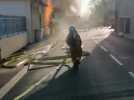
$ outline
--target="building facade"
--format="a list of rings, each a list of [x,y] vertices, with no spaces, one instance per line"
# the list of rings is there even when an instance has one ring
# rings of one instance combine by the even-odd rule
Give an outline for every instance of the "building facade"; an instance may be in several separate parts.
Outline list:
[[[114,0],[115,4],[115,21],[118,33],[121,33],[126,36],[133,37],[134,37],[134,15],[133,11],[134,7],[134,1],[132,0]]]
[[[34,32],[35,34],[35,30],[40,30],[41,26],[41,13],[39,9],[40,8],[37,1],[39,0],[0,0],[0,35],[0,41],[1,57],[2,59],[7,57],[11,54],[22,48],[28,44],[34,42],[35,38],[36,38]]]

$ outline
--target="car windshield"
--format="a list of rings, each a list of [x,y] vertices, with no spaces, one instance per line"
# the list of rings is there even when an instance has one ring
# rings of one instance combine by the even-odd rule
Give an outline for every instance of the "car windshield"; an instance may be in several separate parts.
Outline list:
[[[133,12],[134,6],[134,0],[0,0],[0,100],[134,100],[134,52],[134,16]]]

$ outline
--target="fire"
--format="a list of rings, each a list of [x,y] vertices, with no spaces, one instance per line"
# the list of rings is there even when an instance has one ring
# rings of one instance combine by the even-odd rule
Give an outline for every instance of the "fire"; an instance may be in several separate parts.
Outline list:
[[[51,21],[51,17],[53,10],[53,6],[51,0],[46,0],[46,3],[44,9],[44,26],[45,30],[49,35],[50,25]]]

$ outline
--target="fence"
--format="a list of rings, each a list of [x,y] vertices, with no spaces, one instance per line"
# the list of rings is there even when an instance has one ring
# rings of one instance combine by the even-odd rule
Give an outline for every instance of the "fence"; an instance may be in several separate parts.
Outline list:
[[[12,36],[18,34],[20,34],[21,31],[21,33],[25,31],[26,31],[26,18],[25,17],[15,16],[0,16],[0,38]]]

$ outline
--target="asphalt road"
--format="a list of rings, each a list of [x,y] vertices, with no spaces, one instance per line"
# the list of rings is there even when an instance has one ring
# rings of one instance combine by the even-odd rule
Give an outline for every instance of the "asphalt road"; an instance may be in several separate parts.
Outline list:
[[[133,62],[129,65],[126,60],[119,58],[125,55],[125,57],[128,56],[132,58],[134,56],[131,54],[126,52],[128,52],[132,49],[129,44],[128,42],[128,44],[121,39],[111,35],[112,36],[110,36],[103,40],[96,40],[91,37],[85,41],[83,42],[84,46],[84,50],[88,51],[92,54],[89,56],[82,59],[80,66],[79,71],[73,71],[71,68],[71,64],[69,63],[69,67],[64,66],[60,66],[55,69],[55,67],[48,68],[46,69],[34,70],[33,72],[29,72],[25,77],[23,77],[21,81],[6,95],[3,100],[11,100],[17,98],[15,99],[23,100],[21,99],[28,100],[134,100],[133,96],[134,94],[134,75],[133,70],[130,70],[129,66],[133,66]],[[51,55],[57,55],[62,54],[57,47],[51,51]],[[62,48],[62,45],[59,45],[58,48]],[[30,88],[32,86],[35,88]]]
[[[67,68],[63,67],[59,72],[56,78],[56,79],[50,81],[47,86],[45,86],[41,88],[37,91],[32,94],[25,99],[26,100],[38,100],[36,99],[45,100],[90,100],[88,99],[95,100],[107,100],[109,99],[129,97],[133,96],[134,92],[133,90],[134,88],[134,77],[131,76],[115,59],[116,58],[112,58],[111,54],[108,53],[103,50],[100,46],[101,45],[97,45],[92,52],[90,56],[84,59],[83,60],[81,63],[80,68],[78,72],[75,72],[71,70],[64,70]],[[86,45],[90,45],[89,43]],[[94,44],[90,42],[92,41],[89,42],[92,44]]]

